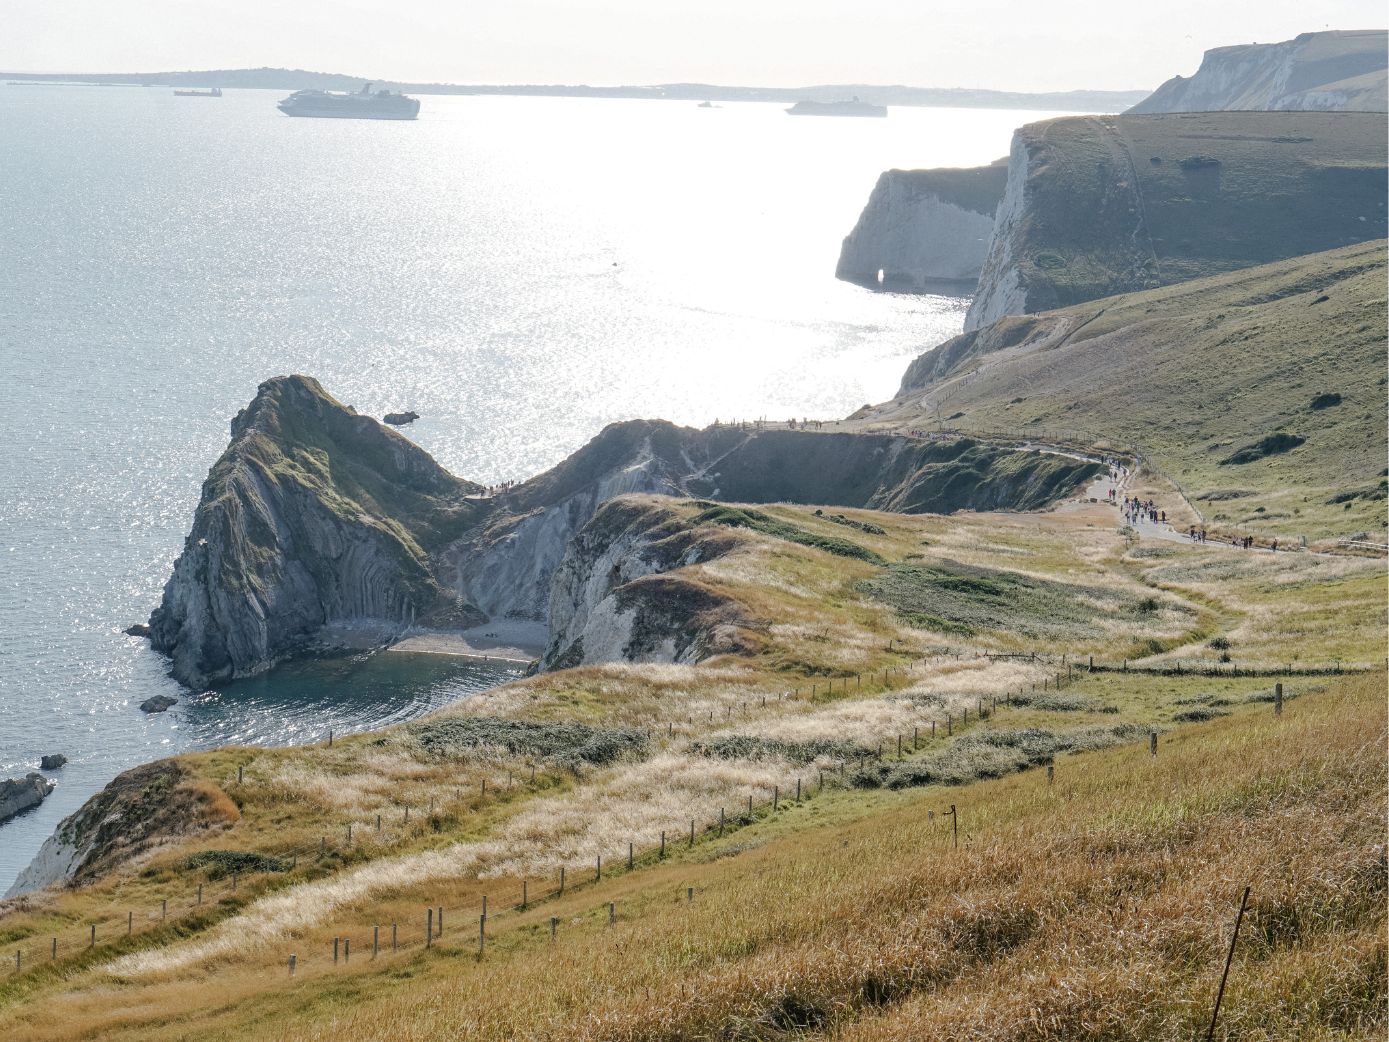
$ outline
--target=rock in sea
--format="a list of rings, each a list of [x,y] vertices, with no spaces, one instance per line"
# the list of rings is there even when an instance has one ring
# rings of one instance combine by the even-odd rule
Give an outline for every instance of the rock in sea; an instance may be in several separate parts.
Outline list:
[[[177,699],[168,696],[160,695],[151,697],[140,704],[140,711],[147,713],[160,713],[165,711],[177,703]]]
[[[41,803],[54,788],[54,784],[36,772],[31,772],[23,779],[11,779],[0,782],[0,823],[12,817]]]
[[[68,761],[67,757],[62,754],[49,754],[41,757],[40,770],[53,770],[58,769],[65,765]]]
[[[395,412],[387,414],[383,417],[384,423],[395,426],[401,426],[409,424],[420,418],[418,413],[411,411],[405,411],[403,412]]]
[[[148,638],[151,634],[150,628],[147,624],[141,623],[135,623],[125,629],[124,634],[136,637]]]

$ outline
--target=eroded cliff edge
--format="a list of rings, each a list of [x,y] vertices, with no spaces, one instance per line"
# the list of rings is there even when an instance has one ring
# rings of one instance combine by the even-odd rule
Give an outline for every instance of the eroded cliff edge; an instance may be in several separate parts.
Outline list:
[[[978,278],[988,250],[994,214],[1004,190],[1008,161],[1005,157],[986,167],[963,169],[892,170],[882,173],[853,231],[844,239],[835,277],[874,288],[922,292],[935,283],[974,283]]]
[[[718,427],[698,431],[657,420],[612,424],[558,466],[495,497],[482,497],[479,485],[451,476],[414,443],[338,402],[307,376],[269,380],[233,423],[231,443],[208,477],[189,537],[151,622],[153,645],[170,657],[173,676],[194,687],[260,672],[288,656],[334,647],[345,634],[386,642],[419,628],[457,630],[502,617],[551,624],[553,579],[576,537],[606,502],[620,495],[643,493],[749,503],[783,502],[941,514],[964,509],[1036,509],[1073,490],[1090,472],[1090,465],[963,440],[944,443],[893,435]]]
[[[230,444],[205,481],[192,529],[150,622],[152,646],[171,657],[173,676],[193,688],[252,674],[303,648],[328,626],[344,624],[368,628],[383,637],[419,622],[483,621],[482,613],[455,598],[436,580],[430,557],[478,518],[480,486],[451,476],[419,447],[375,421],[337,402],[311,377],[291,376],[262,383],[255,400],[232,420]]]
[[[1112,295],[1148,289],[1385,237],[1386,133],[1383,115],[1346,112],[1212,112],[1070,117],[1027,125],[1014,133],[1006,187],[995,216],[990,248],[964,328],[976,330],[1005,316],[1050,310]]]
[[[1132,113],[1231,110],[1274,110],[1385,111],[1387,106],[1386,46],[1389,36],[1384,30],[1308,32],[1279,43],[1226,46],[1207,50],[1197,72],[1188,79],[1177,75],[1128,111]]]

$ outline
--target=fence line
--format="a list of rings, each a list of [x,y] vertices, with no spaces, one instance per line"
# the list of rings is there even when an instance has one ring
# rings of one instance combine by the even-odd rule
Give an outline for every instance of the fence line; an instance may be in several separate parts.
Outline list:
[[[142,929],[137,932],[134,909],[114,910],[83,923],[78,940],[59,944],[61,935],[32,938],[33,943],[15,947],[14,974],[58,963],[60,951],[65,955],[78,954],[105,947],[189,918],[237,894],[242,876],[288,875],[298,869],[301,857],[309,865],[316,854],[321,859],[329,850],[325,835],[318,846],[264,856],[292,860],[290,869],[236,870],[224,874],[225,887],[214,890],[215,877],[200,883],[186,895],[184,905],[170,914],[168,897],[162,898],[156,912],[152,907],[142,913]],[[1278,676],[1325,676],[1369,671],[1377,667],[1361,665],[1264,669],[1239,668],[1233,662],[1228,669],[1160,666],[1097,663],[1091,655],[1084,663],[1067,654],[974,652],[973,658],[994,660],[1019,658],[1065,669],[1042,676],[1041,691],[1060,690],[1075,682],[1076,676],[1092,673],[1132,673],[1146,675],[1230,676],[1254,678]],[[718,807],[718,816],[701,825],[698,819],[690,820],[686,845],[692,848],[699,838],[722,837],[727,830],[750,826],[769,815],[758,815],[758,807],[775,815],[784,802],[798,803],[823,791],[827,780],[832,788],[852,785],[847,773],[854,759],[841,758],[810,775],[796,774],[794,800],[782,796],[777,785],[765,801],[757,805],[754,791],[748,794],[746,812],[729,816],[727,807]],[[871,760],[881,762],[892,757],[893,745],[897,761],[905,760],[909,742],[911,754],[938,738],[954,737],[956,727],[970,724],[970,710],[965,706],[960,717],[946,712],[944,734],[937,735],[937,720],[932,719],[929,735],[916,724],[911,735],[893,733],[872,748],[862,747],[857,757],[859,770]],[[961,654],[947,649],[932,655],[912,657],[908,663],[866,674],[871,684],[875,679],[890,689],[894,680],[907,679],[932,658],[962,658]],[[974,720],[987,720],[1000,708],[1031,704],[1030,692],[1020,687],[1015,694],[1011,689],[1002,696],[976,696]],[[637,847],[635,840],[628,843],[626,871],[665,860],[669,849],[665,832],[648,847]],[[569,890],[602,882],[604,866],[600,855],[591,879],[567,879],[564,865],[559,868],[553,892],[542,894],[540,900],[561,896]],[[521,878],[518,901],[498,914],[525,910],[535,903],[531,896],[531,883],[541,881]],[[802,699],[802,687],[780,694],[778,701],[816,698],[820,684],[814,683]],[[348,825],[343,843],[333,845],[333,852],[360,847]],[[392,923],[391,950],[410,945],[408,938],[402,943],[398,923]],[[833,680],[841,681],[841,691],[847,693],[851,674],[826,680],[826,694],[833,694]],[[479,938],[484,945],[489,919],[485,895]],[[443,908],[438,909],[439,934],[420,935],[424,944],[430,946],[435,936],[442,936]],[[414,838],[424,833],[422,827],[395,834],[400,841]],[[509,772],[507,788],[492,787],[492,792],[510,792],[516,772]],[[606,873],[611,876],[624,859],[609,859]],[[861,690],[864,673],[852,674],[855,690]],[[485,777],[479,785],[479,798],[484,798],[488,790]],[[409,821],[409,805],[402,806],[402,823]],[[379,954],[379,936],[373,936],[372,953]],[[429,798],[431,817],[436,807],[436,797]],[[339,952],[345,963],[350,956],[350,948]],[[670,722],[666,734],[675,735],[674,722]],[[527,787],[537,778],[532,768]],[[304,960],[295,952],[295,967]],[[462,793],[455,790],[454,799],[463,799]],[[238,780],[245,778],[238,768]],[[1031,692],[1039,688],[1034,681]]]

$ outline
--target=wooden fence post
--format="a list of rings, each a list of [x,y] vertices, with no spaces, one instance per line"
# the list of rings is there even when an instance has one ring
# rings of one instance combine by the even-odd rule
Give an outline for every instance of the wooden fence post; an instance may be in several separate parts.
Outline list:
[[[95,943],[96,928],[95,924],[90,925],[89,947],[94,947]]]
[[[695,842],[696,827],[696,823],[694,819],[691,819],[690,823],[689,838],[689,846],[692,848]]]
[[[561,864],[559,874],[559,886],[558,891],[559,895],[563,895],[565,887],[565,867]]]
[[[393,951],[397,950],[398,944],[398,924],[393,923],[391,929],[391,947]]]
[[[1251,886],[1246,886],[1242,897],[1225,963],[1224,969],[1214,1005],[1212,1018],[1207,1035],[1207,1042],[1211,1042],[1217,1022],[1220,1007],[1226,985],[1231,964],[1243,916],[1251,890]]]
[[[1280,682],[1275,684],[1274,699],[1274,711],[1276,716],[1281,716],[1283,705],[1283,684]]]
[[[528,906],[528,880],[524,879],[522,881],[522,898],[521,907],[524,911]]]
[[[167,917],[167,899],[161,899],[161,921],[166,921]]]
[[[600,881],[602,877],[601,873],[602,867],[602,862],[601,855],[598,855],[596,861],[596,869],[595,882]]]
[[[128,911],[127,916],[127,936],[131,935],[133,928],[133,912]]]
[[[479,946],[478,953],[480,958],[485,954],[485,936],[486,914],[479,916],[479,931],[478,938]]]
[[[1054,779],[1054,765],[1050,763],[1047,766],[1047,782],[1048,786],[1052,786]]]
[[[1158,749],[1158,734],[1156,730],[1150,730],[1149,740],[1150,754],[1152,757],[1156,757]]]
[[[344,938],[343,942],[344,948],[343,952],[344,956],[344,962],[350,961],[350,938]]]
[[[628,870],[631,871],[634,867],[634,842],[629,841],[629,847],[627,863]]]
[[[718,837],[722,837],[725,825],[725,809],[721,807],[719,811]]]
[[[431,906],[427,911],[426,947],[427,948],[432,947],[433,933],[433,921],[434,911]]]
[[[290,978],[295,975],[297,960],[297,956],[293,953],[289,955],[288,966],[288,971]]]
[[[373,941],[372,956],[374,960],[379,953],[379,925],[373,925]]]
[[[442,939],[444,931],[444,925],[443,906],[437,907],[436,926],[436,935]],[[484,917],[485,915],[485,897],[484,899]]]
[[[610,901],[608,904],[608,925],[611,926],[615,924],[615,902]]]
[[[333,940],[333,961],[335,965],[339,960],[339,956],[340,938],[335,936]]]
[[[203,891],[203,887],[200,882],[197,889],[197,905],[201,906],[202,902]]]
[[[666,850],[666,833],[663,829],[660,834],[659,858],[664,859]]]
[[[550,925],[550,941],[553,942],[556,940],[556,934],[559,921],[558,917],[554,916],[551,916],[549,921]]]

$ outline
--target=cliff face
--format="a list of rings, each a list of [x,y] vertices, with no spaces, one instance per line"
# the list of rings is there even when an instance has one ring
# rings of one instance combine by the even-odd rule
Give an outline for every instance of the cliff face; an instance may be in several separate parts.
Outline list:
[[[83,883],[130,861],[170,838],[224,827],[239,818],[235,805],[221,790],[205,781],[189,781],[186,770],[172,759],[146,764],[120,774],[73,814],[65,818],[4,896],[9,897],[38,890],[57,882]]]
[[[393,639],[412,627],[458,629],[500,617],[550,622],[555,641],[546,660],[557,663],[575,643],[630,656],[688,654],[692,638],[652,643],[664,601],[681,619],[720,611],[695,588],[641,577],[668,570],[672,545],[647,533],[630,545],[577,538],[608,500],[643,493],[760,503],[777,501],[912,512],[999,508],[1034,509],[1067,492],[1085,476],[1084,465],[1038,469],[1036,456],[969,443],[941,444],[885,435],[723,428],[693,430],[658,420],[613,424],[558,466],[493,499],[477,498],[478,486],[448,475],[417,445],[334,401],[312,379],[288,377],[269,381],[232,425],[232,443],[209,475],[189,538],[150,623],[154,646],[171,657],[174,676],[194,687],[252,674],[296,653],[332,646],[335,628],[352,625],[354,638]],[[560,569],[575,543],[606,561],[597,577],[583,578],[583,554]],[[594,630],[604,612],[615,614]]]
[[[1321,110],[1383,112],[1387,107],[1386,47],[1389,43],[1389,34],[1381,30],[1307,33],[1281,43],[1229,46],[1206,51],[1198,71],[1190,78],[1174,77],[1128,112],[1132,113],[1234,110]]]
[[[732,532],[690,528],[664,502],[629,498],[607,503],[572,541],[554,580],[550,597],[551,642],[541,663],[546,670],[608,661],[657,662],[691,662],[738,647],[737,630],[743,616],[737,605],[692,577],[664,574],[723,555],[738,543]]]
[[[978,278],[988,247],[994,212],[1004,191],[1007,169],[1006,158],[988,166],[974,169],[890,170],[881,175],[856,226],[843,242],[835,277],[874,288],[923,291],[934,282],[973,282]]]
[[[455,602],[433,577],[428,556],[479,513],[479,504],[466,498],[480,488],[450,476],[413,443],[333,400],[312,378],[291,376],[263,383],[254,402],[231,422],[231,443],[206,479],[190,534],[150,622],[152,645],[171,657],[173,676],[193,687],[252,674],[305,646],[327,626],[337,623],[363,624],[388,634],[416,621],[445,617],[483,619],[475,609]]]
[[[1025,126],[1016,132],[1010,154],[1007,183],[995,217],[992,240],[964,329],[975,330],[1006,315],[1044,311],[1120,293],[1142,290],[1384,237],[1386,233],[1385,120],[1370,113],[1223,112],[1064,118]]]

